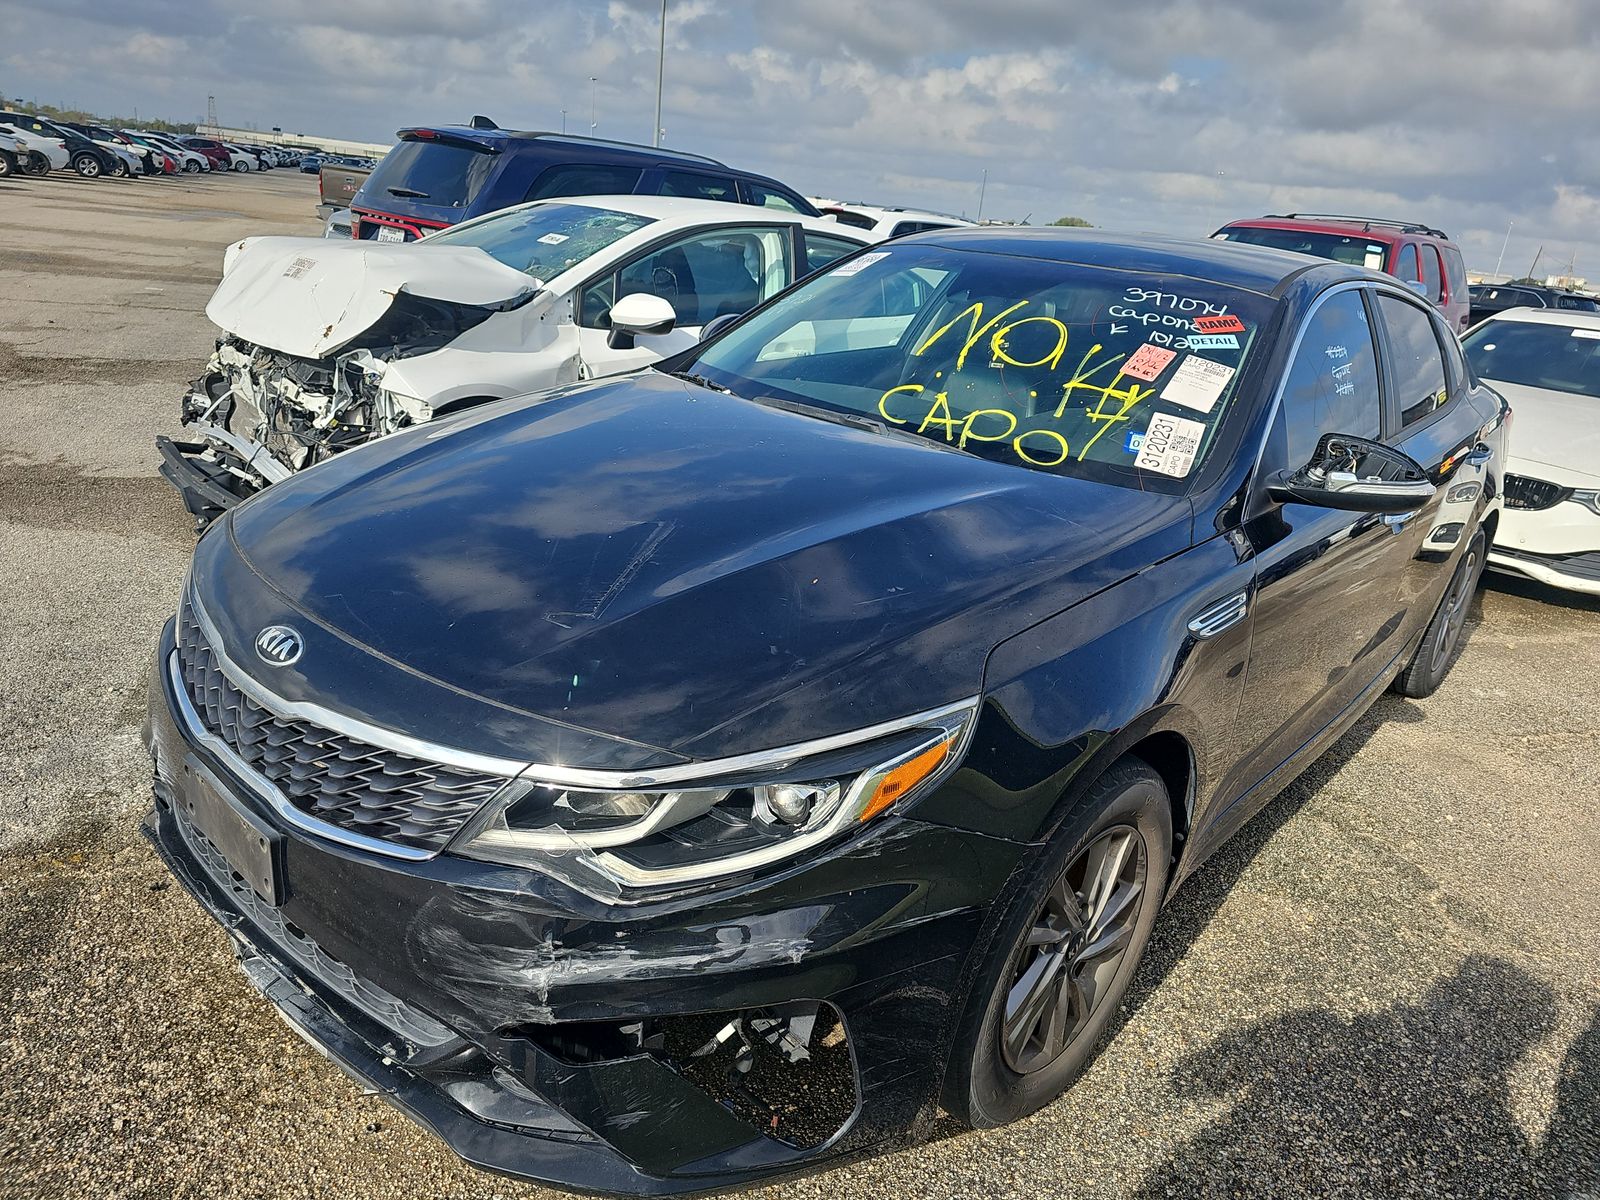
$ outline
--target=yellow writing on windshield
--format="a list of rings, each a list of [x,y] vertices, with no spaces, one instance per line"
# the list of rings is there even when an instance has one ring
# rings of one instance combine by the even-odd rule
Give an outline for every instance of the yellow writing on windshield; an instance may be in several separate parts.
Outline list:
[[[922,355],[934,345],[947,333],[966,317],[968,324],[968,334],[956,359],[955,370],[961,370],[971,349],[1006,316],[1027,305],[1029,301],[1023,300],[1007,308],[979,326],[985,308],[982,301],[975,302],[929,336],[914,353],[914,357]]]

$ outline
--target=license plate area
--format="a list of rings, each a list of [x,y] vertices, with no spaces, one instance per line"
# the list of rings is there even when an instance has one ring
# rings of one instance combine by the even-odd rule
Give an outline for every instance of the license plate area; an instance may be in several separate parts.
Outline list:
[[[406,241],[405,231],[395,226],[380,225],[378,229],[374,240],[381,242],[402,242]]]
[[[220,780],[191,756],[184,764],[184,779],[178,800],[188,821],[215,846],[229,866],[266,903],[276,907],[282,903],[281,836],[258,818],[238,808],[226,799]]]

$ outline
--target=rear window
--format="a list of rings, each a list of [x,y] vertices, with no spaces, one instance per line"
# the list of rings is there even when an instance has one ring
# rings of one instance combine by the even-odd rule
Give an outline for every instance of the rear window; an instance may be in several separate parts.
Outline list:
[[[1219,240],[1226,240],[1296,252],[1355,266],[1380,271],[1385,269],[1387,245],[1363,235],[1344,235],[1295,229],[1281,229],[1246,227],[1226,227],[1214,236]]]
[[[618,240],[651,224],[652,219],[615,210],[564,203],[544,203],[512,210],[427,236],[428,245],[446,244],[479,247],[504,264],[546,282],[596,254]]]
[[[367,182],[368,195],[381,198],[385,194],[437,207],[464,209],[473,201],[487,179],[497,156],[487,151],[447,142],[404,140],[384,157]]]

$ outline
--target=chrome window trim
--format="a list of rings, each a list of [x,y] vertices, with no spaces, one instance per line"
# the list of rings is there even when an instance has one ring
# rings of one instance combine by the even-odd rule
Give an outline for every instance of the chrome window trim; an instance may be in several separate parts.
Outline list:
[[[303,720],[373,745],[443,765],[511,778],[517,776],[555,785],[592,790],[637,790],[688,782],[711,783],[724,776],[740,775],[753,770],[780,769],[814,756],[913,729],[976,707],[982,696],[970,696],[951,703],[870,726],[801,742],[717,759],[701,760],[642,770],[622,770],[578,768],[493,757],[437,744],[354,718],[310,702],[290,701],[267,690],[236,665],[224,650],[221,638],[191,587],[188,600],[224,676],[250,698],[278,717]]]
[[[169,656],[167,665],[169,684],[184,733],[214,755],[232,772],[263,799],[283,821],[303,831],[346,846],[400,859],[423,861],[436,857],[437,851],[427,851],[359,834],[309,816],[294,807],[278,788],[241,758],[232,748],[205,727],[190,697],[183,677],[178,653],[175,649]]]

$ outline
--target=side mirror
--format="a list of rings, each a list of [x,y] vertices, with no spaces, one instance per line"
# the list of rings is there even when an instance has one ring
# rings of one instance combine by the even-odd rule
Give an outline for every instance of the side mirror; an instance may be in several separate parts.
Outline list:
[[[1407,455],[1379,442],[1349,435],[1329,434],[1322,436],[1311,463],[1298,471],[1282,473],[1267,486],[1270,497],[1281,503],[1300,503],[1329,509],[1394,514],[1412,512],[1431,498],[1436,490],[1421,466]]]
[[[611,331],[608,337],[608,346],[616,351],[635,348],[637,336],[641,334],[663,334],[671,331],[676,323],[676,314],[671,304],[661,297],[645,293],[632,293],[619,298],[610,309],[609,316]]]
[[[703,327],[700,337],[701,342],[707,341],[714,337],[740,319],[741,314],[725,313],[714,318]]]
[[[1405,284],[1417,294],[1424,297],[1427,297],[1427,286],[1422,280],[1405,280]]]

